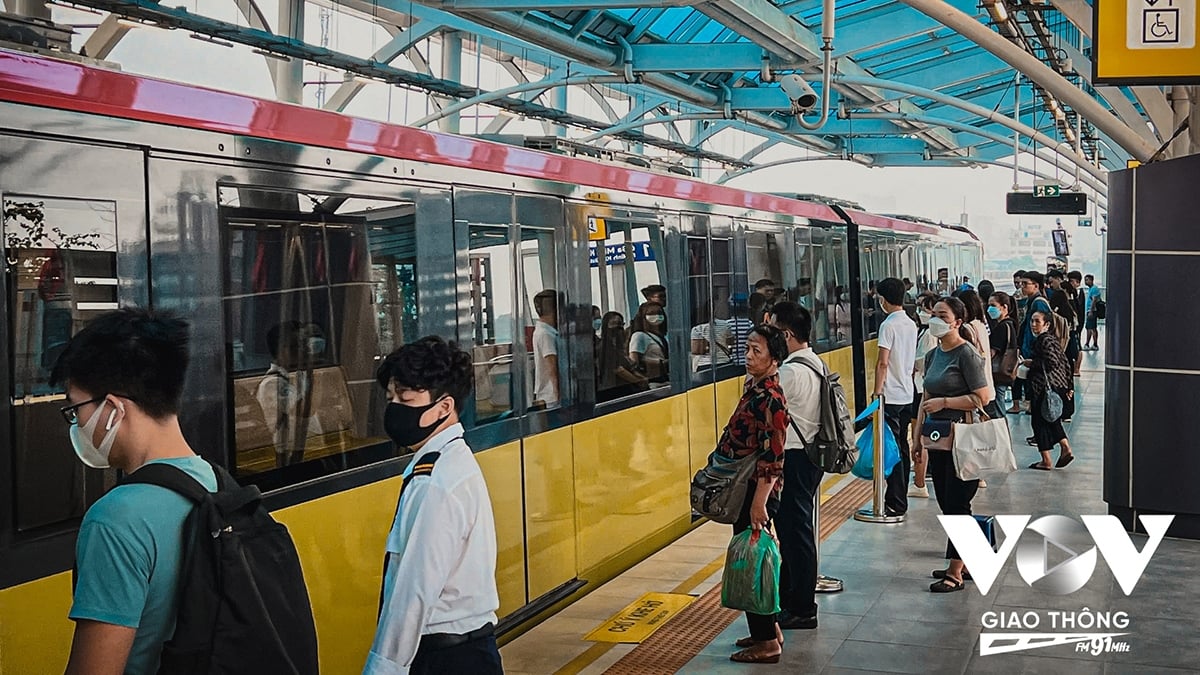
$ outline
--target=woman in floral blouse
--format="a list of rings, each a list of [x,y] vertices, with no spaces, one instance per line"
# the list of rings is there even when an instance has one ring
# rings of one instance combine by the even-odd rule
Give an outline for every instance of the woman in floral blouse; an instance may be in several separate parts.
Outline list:
[[[744,393],[717,446],[717,451],[730,458],[739,458],[754,454],[758,456],[757,465],[738,520],[733,526],[735,535],[749,528],[760,530],[768,524],[777,508],[781,491],[785,440],[788,417],[785,399],[778,382],[777,369],[788,353],[786,340],[782,332],[771,326],[759,326],[752,330],[746,341],[746,369],[749,376]],[[746,647],[729,657],[734,661],[749,663],[778,663],[782,649],[782,635],[774,616],[748,613],[747,618],[751,636],[738,641],[738,647]]]

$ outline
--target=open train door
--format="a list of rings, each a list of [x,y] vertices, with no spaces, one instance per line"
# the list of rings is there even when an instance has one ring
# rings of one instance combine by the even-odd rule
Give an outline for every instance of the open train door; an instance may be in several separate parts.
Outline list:
[[[146,305],[148,264],[146,213],[145,156],[142,150],[0,134],[0,199],[4,207],[0,227],[4,274],[0,276],[0,297],[5,305],[0,315],[0,468],[0,588],[71,568],[75,530],[84,511],[115,481],[116,471],[85,469],[73,453],[61,408],[66,403],[63,387],[50,385],[52,368],[70,337],[100,313],[125,305]]]

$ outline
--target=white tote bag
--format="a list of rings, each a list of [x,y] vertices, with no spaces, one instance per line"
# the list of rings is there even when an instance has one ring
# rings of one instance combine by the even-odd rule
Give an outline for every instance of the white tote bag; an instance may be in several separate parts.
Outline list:
[[[957,477],[964,481],[980,479],[984,474],[1005,473],[1015,471],[1017,467],[1011,446],[1011,440],[1009,428],[1005,419],[1000,418],[990,419],[983,411],[967,412],[966,422],[954,424],[953,455]]]

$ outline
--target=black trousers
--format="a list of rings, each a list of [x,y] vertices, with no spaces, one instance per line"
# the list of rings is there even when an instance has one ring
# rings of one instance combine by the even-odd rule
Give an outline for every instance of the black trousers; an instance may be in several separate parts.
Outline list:
[[[909,475],[911,471],[911,459],[909,455],[909,427],[912,420],[912,404],[899,405],[885,404],[884,409],[885,420],[898,441],[900,452],[900,459],[886,479],[885,508],[889,514],[904,514],[909,506],[907,496]]]
[[[458,645],[441,649],[427,649],[424,645],[419,646],[410,669],[411,675],[443,675],[447,673],[468,673],[472,675],[503,675],[502,663],[494,635],[490,635]]]
[[[943,515],[972,515],[971,502],[978,489],[979,480],[963,481],[957,477],[951,451],[932,450],[927,452],[938,504]],[[947,541],[946,558],[954,560],[960,559],[952,542]]]
[[[746,618],[752,639],[756,641],[763,641],[774,640],[776,636],[775,628],[777,620],[776,614],[757,614],[746,612]],[[737,521],[733,524],[733,534],[738,534],[750,528],[750,511],[758,481],[752,481],[743,503],[742,509]],[[778,510],[777,504],[769,500],[767,506],[769,516]]]
[[[1012,397],[1012,401],[1014,405],[1026,397],[1026,391],[1027,387],[1026,380],[1022,378],[1015,378],[1011,386]]]
[[[803,449],[788,449],[785,454],[783,487],[780,506],[776,519],[776,527],[782,558],[780,589],[781,593],[780,608],[796,616],[808,618],[816,615],[815,591],[818,573],[817,564],[816,534],[813,520],[823,471],[812,463]]]

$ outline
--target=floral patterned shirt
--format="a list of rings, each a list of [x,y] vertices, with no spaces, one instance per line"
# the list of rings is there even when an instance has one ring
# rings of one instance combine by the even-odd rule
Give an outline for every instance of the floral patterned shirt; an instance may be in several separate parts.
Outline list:
[[[758,454],[757,468],[753,477],[756,481],[761,478],[776,478],[771,497],[778,500],[782,489],[782,473],[784,457],[784,445],[788,420],[786,402],[776,374],[755,383],[749,383],[740,401],[717,445],[717,451],[726,457],[739,458],[754,453]]]

